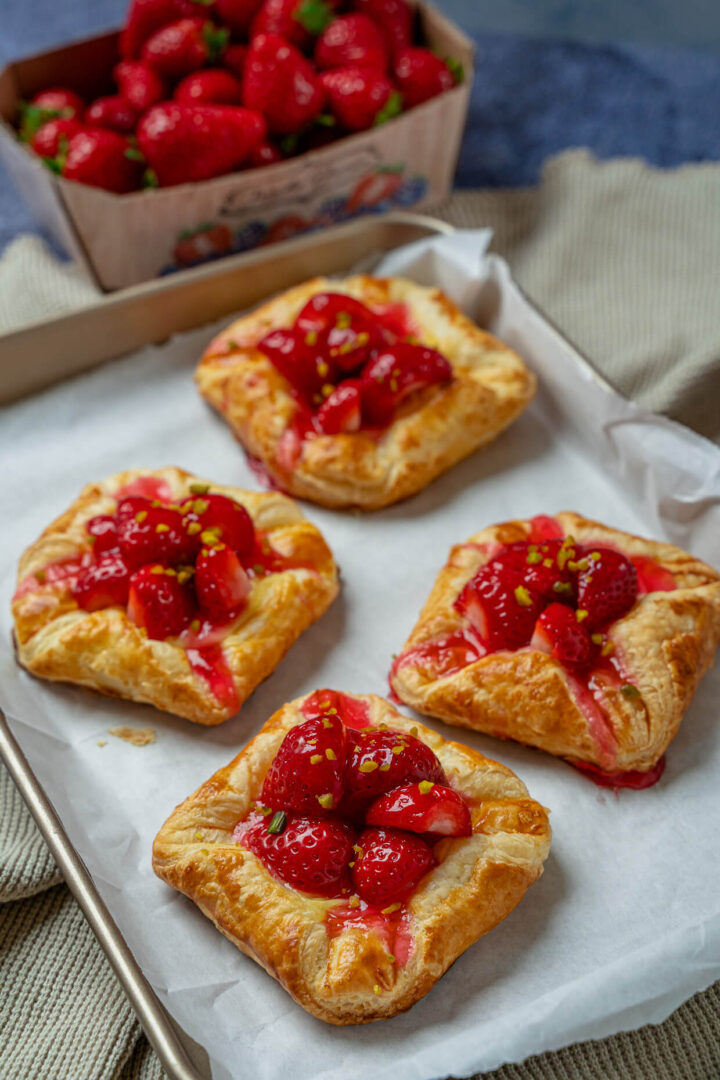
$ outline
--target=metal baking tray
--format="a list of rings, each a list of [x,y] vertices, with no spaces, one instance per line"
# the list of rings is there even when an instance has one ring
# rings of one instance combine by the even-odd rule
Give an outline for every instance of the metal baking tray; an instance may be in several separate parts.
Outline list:
[[[0,403],[6,402],[150,344],[157,344],[175,333],[190,330],[257,303],[265,297],[314,276],[334,274],[410,242],[454,230],[445,221],[419,214],[397,212],[378,217],[361,219],[203,265],[109,294],[98,294],[98,303],[32,322],[0,337]]]
[[[411,213],[397,213],[374,219],[357,221],[189,270],[99,299],[98,304],[32,323],[0,338],[0,402],[11,400],[146,345],[161,342],[174,333],[191,329],[252,305],[267,296],[318,274],[334,274],[373,261],[394,248],[437,234],[452,234],[453,227],[438,219]],[[210,1080],[211,1075],[205,1052],[174,1024],[151,988],[109,912],[0,710],[0,753],[70,888],[119,980],[149,1040],[171,1080]]]

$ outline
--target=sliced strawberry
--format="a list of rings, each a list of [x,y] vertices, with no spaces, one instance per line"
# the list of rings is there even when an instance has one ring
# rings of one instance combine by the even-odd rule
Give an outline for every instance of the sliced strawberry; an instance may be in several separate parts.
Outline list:
[[[317,411],[313,419],[316,429],[322,434],[333,435],[343,433],[351,433],[359,430],[361,423],[361,406],[360,381],[348,379],[339,384]]]
[[[352,871],[352,883],[358,895],[369,903],[381,906],[403,901],[425,875],[437,864],[429,845],[417,836],[387,828],[370,828],[363,831],[358,839],[356,857]]]
[[[592,645],[588,631],[583,623],[578,621],[575,611],[560,603],[552,603],[540,614],[531,642],[531,646],[547,652],[562,663],[585,664],[589,661],[592,653]]]
[[[358,321],[363,324],[373,321],[373,312],[361,302],[349,296],[339,293],[326,292],[315,294],[303,307],[297,316],[295,326],[303,334],[314,332],[319,334],[334,327],[347,327]]]
[[[440,761],[428,746],[413,736],[390,730],[369,729],[350,737],[344,781],[345,794],[341,810],[352,816],[362,812],[372,800],[405,782],[426,780],[442,784],[447,783]]]
[[[88,534],[92,538],[93,550],[96,556],[104,552],[117,549],[119,544],[116,519],[112,516],[101,515],[91,518],[86,524],[86,530]]]
[[[400,403],[413,393],[424,388],[445,383],[452,379],[453,369],[448,360],[434,349],[405,342],[399,342],[379,353],[362,371],[362,398],[363,420],[372,426],[385,426]]]
[[[194,581],[197,598],[200,605],[212,618],[221,619],[239,611],[246,602],[251,586],[248,576],[234,551],[223,543],[212,547],[203,547],[196,560]]]
[[[363,14],[354,13],[338,17],[331,22],[318,39],[314,53],[315,66],[320,70],[347,67],[360,67],[373,68],[383,72],[387,70],[389,59],[388,47],[382,30],[371,18]]]
[[[466,584],[454,604],[456,610],[467,618],[489,651],[521,648],[530,642],[536,623],[545,605],[542,597],[528,589],[522,582],[522,567],[517,568],[504,564],[499,560],[493,559],[480,569],[473,579]]]
[[[191,592],[187,585],[181,584],[175,571],[156,564],[144,566],[133,574],[130,580],[127,612],[130,619],[137,626],[145,629],[149,638],[160,640],[177,636],[189,625],[196,611]]]
[[[457,792],[445,786],[427,781],[416,783],[402,785],[377,799],[368,810],[366,818],[367,825],[389,827],[417,833],[430,833],[452,837],[471,836],[472,824],[467,804]]]
[[[261,803],[277,810],[282,809],[303,814],[316,814],[337,808],[342,796],[346,746],[346,731],[338,715],[308,719],[291,729],[283,740],[266,776],[261,793]]]
[[[273,330],[258,343],[257,348],[268,357],[276,368],[301,395],[309,403],[315,403],[331,374],[329,364],[316,354],[306,342],[306,335],[297,328]],[[319,400],[324,400],[320,395]]]
[[[509,544],[493,558],[493,564],[495,568],[503,567],[512,572],[517,571],[521,582],[529,589],[548,600],[558,600],[572,603],[575,591],[574,583],[567,564],[575,553],[573,548],[558,540],[551,540],[538,544],[530,544],[525,541]]]
[[[274,818],[264,817],[241,824],[234,833],[236,840],[258,857],[272,874],[295,889],[317,895],[334,896],[349,888],[348,865],[353,856],[354,831],[341,821],[320,817],[290,817],[279,834],[268,829],[282,826],[282,819],[273,827]]]
[[[201,543],[213,544],[221,541],[234,551],[238,557],[243,558],[252,551],[255,540],[255,532],[252,519],[244,507],[231,498],[219,494],[203,493],[183,502],[182,509],[184,521],[189,534],[197,538],[199,547]]]
[[[135,568],[157,561],[168,564],[191,563],[199,545],[197,539],[188,533],[181,514],[178,510],[163,506],[155,506],[145,500],[140,500],[140,509],[136,509],[140,497],[135,496],[120,501],[117,516],[120,548],[129,565]]]
[[[74,598],[80,607],[88,611],[94,611],[111,606],[123,606],[127,603],[130,580],[130,569],[120,553],[115,551],[108,551],[101,554],[97,560],[81,571],[72,590]]]
[[[631,561],[621,553],[605,547],[590,548],[578,551],[577,598],[578,611],[584,610],[588,612],[585,622],[588,629],[595,629],[622,617],[631,609],[637,597],[638,588],[637,573]]]

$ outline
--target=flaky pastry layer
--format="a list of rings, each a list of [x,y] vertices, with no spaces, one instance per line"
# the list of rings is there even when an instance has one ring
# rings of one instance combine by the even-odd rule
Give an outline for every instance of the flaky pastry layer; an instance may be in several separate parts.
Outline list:
[[[24,553],[19,563],[18,584],[52,564],[90,551],[85,525],[92,516],[115,513],[115,494],[140,477],[153,477],[166,483],[174,503],[192,496],[190,485],[207,484],[211,492],[226,495],[245,507],[257,528],[282,555],[306,565],[255,579],[245,608],[220,643],[241,704],[274,669],[290,646],[328,607],[339,590],[336,564],[321,534],[302,514],[294,502],[279,493],[255,493],[205,480],[172,466],[155,470],[128,470],[86,487],[65,513],[58,517]],[[218,701],[205,679],[194,671],[178,639],[152,640],[129,619],[123,607],[109,607],[90,613],[78,607],[68,587],[36,582],[29,592],[20,591],[12,603],[18,661],[32,674],[47,679],[83,685],[107,695],[143,702],[206,726],[221,723],[238,710]]]
[[[422,287],[404,278],[378,279],[363,275],[340,280],[317,278],[291,289],[232,324],[210,343],[195,374],[200,393],[223,415],[248,452],[262,462],[272,480],[288,493],[331,507],[381,508],[418,492],[441,473],[479,447],[491,441],[523,411],[534,395],[536,381],[519,356],[497,339],[477,327],[440,290]],[[288,460],[287,446],[282,439],[297,409],[287,383],[256,344],[270,331],[291,326],[302,307],[315,294],[327,291],[343,293],[372,306],[405,303],[421,343],[439,350],[451,364],[455,375],[451,384],[428,388],[378,436],[364,432],[317,436],[303,441],[297,461]]]
[[[622,670],[640,695],[627,697],[619,686],[604,691],[603,707],[616,744],[616,752],[611,755],[596,737],[565,668],[550,656],[531,648],[491,653],[450,674],[442,675],[428,658],[401,660],[405,652],[468,627],[467,619],[452,607],[462,588],[491,557],[480,545],[507,544],[528,539],[531,527],[528,521],[513,521],[486,528],[452,549],[447,563],[438,576],[429,597],[391,675],[391,685],[400,699],[420,712],[503,738],[510,738],[571,760],[587,762],[609,772],[652,769],[673,739],[701,679],[712,662],[720,637],[720,574],[680,548],[628,534],[570,512],[554,515],[562,528],[580,544],[611,546],[628,555],[648,557],[675,575],[677,590],[641,595],[629,613],[611,625],[608,635]]]
[[[268,720],[256,737],[235,759],[177,807],[159,831],[153,847],[153,869],[163,880],[191,898],[227,938],[266,969],[309,1013],[332,1024],[357,1024],[394,1016],[422,998],[463,951],[508,915],[540,874],[549,850],[551,833],[546,810],[529,797],[526,787],[509,769],[400,715],[388,702],[374,695],[357,695],[368,704],[371,723],[414,734],[433,749],[453,786],[472,801],[473,837],[442,842],[442,862],[424,878],[408,902],[412,945],[407,963],[400,967],[374,932],[359,928],[344,928],[335,938],[327,935],[325,920],[329,911],[344,903],[298,892],[275,879],[256,856],[232,840],[234,826],[247,816],[260,793],[266,773],[288,729],[303,721],[302,698],[284,706]]]

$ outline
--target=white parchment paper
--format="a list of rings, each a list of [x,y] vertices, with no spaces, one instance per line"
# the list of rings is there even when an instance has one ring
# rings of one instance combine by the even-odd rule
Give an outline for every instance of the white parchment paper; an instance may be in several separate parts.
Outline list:
[[[542,389],[532,407],[508,432],[404,504],[367,516],[305,508],[333,547],[345,580],[341,596],[230,722],[209,730],[152,710],[33,680],[14,665],[8,611],[18,555],[87,482],[127,467],[175,464],[221,482],[258,487],[227,427],[200,401],[191,381],[193,366],[215,327],[205,328],[96,371],[4,410],[0,432],[4,507],[0,572],[0,698],[16,735],[147,977],[172,1015],[210,1054],[215,1079],[251,1077],[255,1080],[416,1080],[469,1074],[575,1041],[662,1020],[683,1000],[720,977],[720,798],[719,673],[707,675],[669,752],[663,782],[644,792],[600,790],[562,762],[520,746],[435,725],[511,766],[552,813],[554,842],[544,875],[507,920],[465,953],[423,1001],[393,1021],[356,1028],[330,1028],[306,1014],[258,966],[238,952],[190,902],[154,878],[150,866],[151,839],[172,808],[239,750],[281,703],[321,686],[384,694],[391,655],[401,647],[451,544],[496,521],[571,508],[625,529],[679,542],[707,560],[720,562],[720,451],[686,430],[641,411],[603,388],[518,292],[501,260],[484,256],[487,234],[470,232],[421,243],[393,254],[378,268],[439,285],[519,351],[539,375]],[[117,724],[155,727],[156,744],[139,749],[106,735]]]

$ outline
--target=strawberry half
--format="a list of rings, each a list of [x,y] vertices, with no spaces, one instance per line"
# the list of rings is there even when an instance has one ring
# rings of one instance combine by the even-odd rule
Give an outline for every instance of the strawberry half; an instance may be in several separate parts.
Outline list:
[[[121,96],[139,113],[145,112],[149,108],[161,101],[167,96],[164,84],[157,72],[148,64],[141,61],[121,61],[114,69],[113,74]]]
[[[379,906],[399,902],[413,890],[423,876],[437,864],[430,848],[420,837],[388,828],[368,828],[361,833],[356,846],[356,857],[352,871],[352,883],[357,894],[369,903]]]
[[[530,642],[536,623],[545,605],[541,596],[528,589],[522,582],[523,569],[509,566],[500,559],[493,559],[480,569],[473,579],[465,585],[454,604],[456,610],[467,618],[489,651],[521,648]]]
[[[197,540],[189,534],[179,511],[168,507],[153,506],[151,502],[137,497],[130,497],[119,502],[117,514],[117,529],[120,548],[128,564],[136,568],[152,562],[175,563],[191,563],[199,545]]]
[[[303,334],[314,333],[319,335],[335,327],[348,327],[359,323],[363,326],[374,320],[373,312],[361,302],[346,294],[326,292],[316,294],[303,306],[296,319],[295,328]]]
[[[346,750],[346,733],[342,721],[336,716],[310,718],[291,729],[284,738],[265,778],[260,799],[265,806],[306,814],[315,814],[335,809],[340,802],[343,790],[343,778]]]
[[[327,398],[314,415],[313,422],[318,433],[332,435],[357,432],[361,425],[361,397],[359,380],[343,380]]]
[[[405,342],[398,342],[379,353],[362,371],[362,398],[363,418],[370,426],[386,426],[400,403],[416,391],[445,383],[452,379],[453,369],[448,360],[434,349]]]
[[[367,812],[366,821],[368,825],[389,827],[417,833],[431,833],[444,836],[463,837],[472,835],[472,826],[469,809],[461,796],[455,791],[445,786],[426,781],[418,783],[405,784],[382,796],[373,803]]]
[[[440,761],[428,746],[415,737],[395,731],[369,729],[360,733],[350,735],[344,781],[345,793],[341,811],[353,816],[364,811],[368,804],[379,796],[406,782],[426,780],[442,784],[447,783]]]
[[[590,660],[592,653],[592,645],[588,631],[583,623],[578,621],[575,611],[561,603],[552,603],[540,614],[531,642],[531,646],[547,652],[560,662],[581,665],[585,664]]]
[[[306,335],[296,328],[274,330],[264,337],[256,346],[309,404],[319,396],[331,373],[329,365],[306,343]]]
[[[196,611],[191,593],[187,586],[180,583],[174,570],[168,569],[159,564],[144,566],[131,576],[127,612],[128,616],[135,625],[145,629],[149,638],[159,640],[180,635],[190,623]]]
[[[330,23],[318,40],[315,49],[314,58],[317,68],[324,69],[351,67],[360,67],[373,68],[383,72],[387,70],[389,58],[385,36],[376,23],[366,15],[355,13],[338,17]]]
[[[353,856],[354,831],[341,821],[320,817],[305,816],[290,818],[280,833],[269,832],[273,819],[265,817],[240,826],[234,834],[237,841],[258,857],[272,874],[295,889],[317,895],[334,896],[349,886],[348,865]]]
[[[106,515],[99,515],[90,519],[86,524],[86,531],[92,539],[93,551],[96,556],[106,551],[114,550],[119,547],[119,542],[116,519],[112,516]]]
[[[236,554],[225,543],[211,547],[203,548],[196,559],[194,580],[196,596],[200,605],[212,618],[220,620],[238,612],[245,604],[251,588],[249,579]]]
[[[90,612],[114,605],[124,606],[127,602],[130,583],[130,569],[120,553],[115,551],[109,551],[101,554],[96,561],[81,571],[72,590],[74,598],[80,607]]]
[[[323,72],[320,77],[320,82],[326,94],[330,111],[340,125],[348,131],[367,130],[392,118],[402,112],[402,97],[388,77],[382,72],[372,68],[356,67],[346,67]]]
[[[143,61],[151,66],[163,79],[172,80],[180,78],[218,59],[227,43],[230,31],[218,29],[213,23],[200,18],[185,18],[164,26],[149,37],[143,46],[141,55]]]
[[[250,554],[254,547],[255,535],[253,521],[245,507],[228,497],[218,494],[202,493],[184,502],[181,508],[188,531],[198,538],[199,543],[214,544],[221,541],[234,551],[237,556],[242,558]]]
[[[584,610],[588,613],[585,622],[588,629],[595,629],[624,616],[634,605],[638,591],[637,572],[632,562],[623,554],[605,547],[585,548],[577,553],[579,561],[583,563],[587,560],[587,569],[579,569],[577,576],[577,600],[578,610]]]
[[[313,67],[296,47],[276,34],[261,33],[253,38],[246,61],[243,80],[244,104],[264,115],[271,133],[280,135],[294,134],[310,124],[321,112],[325,101],[325,93]]]

